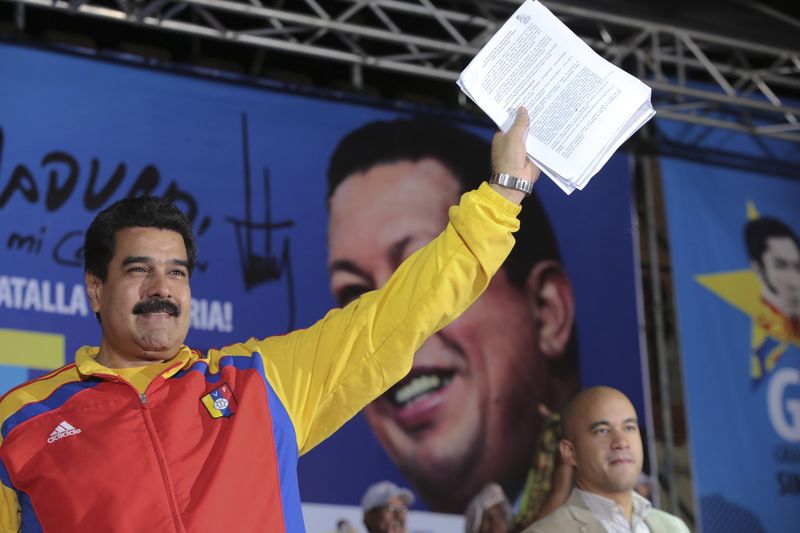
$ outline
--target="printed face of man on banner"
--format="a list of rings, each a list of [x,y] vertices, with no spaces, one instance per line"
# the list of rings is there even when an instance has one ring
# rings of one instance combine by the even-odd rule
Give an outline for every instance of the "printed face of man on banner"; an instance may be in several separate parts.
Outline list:
[[[478,301],[463,316],[426,341],[417,352],[410,375],[365,409],[367,420],[386,451],[433,511],[462,513],[468,502],[487,482],[498,481],[513,499],[519,495],[531,465],[542,421],[541,406],[556,412],[576,389],[578,381],[573,298],[570,282],[561,266],[555,241],[545,213],[534,198],[527,200],[515,251]],[[337,147],[329,167],[330,220],[328,241],[331,287],[338,305],[344,305],[362,293],[382,287],[402,261],[441,232],[448,221],[448,207],[455,204],[461,192],[474,187],[489,176],[489,144],[458,128],[431,120],[415,119],[371,123],[350,133]]]
[[[761,217],[750,221],[745,228],[745,239],[752,270],[758,275],[763,287],[762,297],[787,317],[800,317],[800,243],[791,228],[778,219],[770,217]]]

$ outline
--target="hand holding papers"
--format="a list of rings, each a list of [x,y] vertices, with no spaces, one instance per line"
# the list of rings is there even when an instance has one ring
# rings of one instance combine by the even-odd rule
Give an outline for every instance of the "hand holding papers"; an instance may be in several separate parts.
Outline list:
[[[530,125],[525,147],[529,156],[566,193],[583,188],[608,160],[617,148],[654,115],[650,100],[650,88],[598,55],[538,1],[527,0],[490,40],[460,75],[458,85],[505,133],[511,125],[518,107],[525,106],[529,111]]]

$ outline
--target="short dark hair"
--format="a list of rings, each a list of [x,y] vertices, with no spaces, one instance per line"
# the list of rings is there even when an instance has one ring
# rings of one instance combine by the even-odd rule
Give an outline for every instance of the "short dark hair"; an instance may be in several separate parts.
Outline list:
[[[490,143],[476,135],[442,120],[427,118],[412,118],[370,122],[352,131],[340,141],[331,158],[328,169],[328,200],[332,196],[338,186],[352,174],[366,171],[377,165],[408,161],[414,162],[428,158],[435,159],[451,171],[459,182],[461,193],[477,188],[492,172]],[[503,267],[511,283],[520,288],[524,287],[530,271],[537,263],[547,260],[560,261],[560,255],[554,233],[546,212],[534,194],[525,200],[526,204],[520,215],[521,229],[515,235],[516,243]],[[553,360],[551,370],[560,377],[574,372],[577,367],[577,338],[574,329],[564,357]]]
[[[427,158],[435,159],[451,171],[458,180],[462,193],[476,188],[491,175],[491,148],[489,143],[476,135],[441,120],[421,118],[371,122],[353,131],[341,140],[331,159],[328,170],[328,199],[342,181],[353,173],[364,172],[377,165],[406,161],[414,162]],[[523,287],[528,274],[535,263],[549,259],[560,261],[560,256],[553,231],[548,218],[538,199],[534,195],[526,199],[526,205],[520,216],[522,230],[528,228],[532,231],[518,231],[515,235],[517,243],[503,266],[513,284]]]
[[[762,258],[767,246],[767,240],[770,238],[791,238],[797,247],[800,249],[800,243],[797,236],[788,225],[776,218],[772,217],[760,217],[749,221],[745,226],[744,231],[744,238],[748,256],[750,260],[754,261],[763,266]]]
[[[138,197],[123,199],[113,204],[99,213],[92,222],[86,232],[84,246],[84,270],[93,274],[102,280],[106,281],[108,266],[115,252],[115,236],[119,230],[131,227],[149,227],[175,231],[182,236],[186,250],[189,273],[190,277],[195,265],[197,248],[196,243],[190,222],[181,210],[166,200],[156,197]]]

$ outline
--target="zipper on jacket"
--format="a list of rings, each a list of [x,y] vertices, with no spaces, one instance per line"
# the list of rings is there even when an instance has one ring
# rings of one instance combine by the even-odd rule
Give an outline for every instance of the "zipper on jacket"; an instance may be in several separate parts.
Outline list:
[[[147,401],[147,397],[145,393],[140,393],[139,397],[142,407],[142,415],[147,428],[160,471],[175,526],[176,531],[183,533],[186,531],[183,525],[180,515],[171,477],[168,471],[163,451],[152,417]]]
[[[123,384],[131,388],[137,395],[142,409],[141,411],[151,442],[157,460],[172,516],[175,526],[175,530],[180,533],[186,533],[178,508],[177,500],[173,488],[172,480],[168,471],[163,451],[152,417],[148,401],[147,392],[139,393],[137,389],[130,383],[116,375],[98,374],[98,376],[107,380]]]

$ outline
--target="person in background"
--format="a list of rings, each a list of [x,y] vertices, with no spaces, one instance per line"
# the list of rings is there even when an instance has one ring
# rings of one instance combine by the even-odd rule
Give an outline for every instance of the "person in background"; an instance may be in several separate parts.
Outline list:
[[[689,533],[688,527],[679,518],[653,508],[649,501],[633,490],[641,472],[643,461],[643,447],[636,411],[628,398],[616,389],[599,386],[582,391],[567,405],[562,414],[563,436],[560,442],[560,450],[564,463],[571,466],[575,473],[575,486],[566,503],[544,518],[526,529],[524,533],[558,533],[566,531],[581,531],[587,533],[620,532],[643,533]]]
[[[361,503],[363,514],[363,521],[368,533],[407,533],[406,520],[408,508],[414,501],[413,493],[409,489],[402,488],[389,481],[381,481],[370,486],[364,494]]]
[[[333,533],[356,533],[356,530],[350,523],[347,519],[339,519],[336,524],[336,528]]]
[[[465,533],[508,533],[511,527],[512,519],[511,507],[501,487],[495,483],[489,483],[469,503],[465,516]]]

